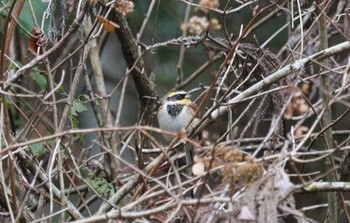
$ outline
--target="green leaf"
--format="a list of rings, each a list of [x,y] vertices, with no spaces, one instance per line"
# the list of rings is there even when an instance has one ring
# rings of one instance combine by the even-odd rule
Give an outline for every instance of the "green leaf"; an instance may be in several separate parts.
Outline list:
[[[35,71],[30,73],[30,77],[37,83],[42,91],[47,89],[47,80],[45,76],[40,73]]]
[[[87,108],[82,102],[75,100],[74,99],[73,104],[71,109],[71,113],[73,116],[77,116],[79,112],[80,113],[88,110],[87,109]]]
[[[112,185],[109,184],[106,179],[99,177],[96,178],[91,180],[90,181],[91,187],[98,193],[101,195],[105,196],[109,195],[112,189]]]
[[[45,155],[46,154],[46,150],[44,146],[43,147],[42,143],[36,143],[29,146],[29,147],[31,151],[35,156],[40,157]]]
[[[72,115],[70,119],[71,119],[71,123],[73,128],[75,129],[79,128],[80,123],[78,118],[76,117],[78,116],[74,116]],[[83,134],[81,133],[77,133],[77,139],[79,143],[83,144],[84,140]]]
[[[65,89],[63,85],[62,84],[59,88],[59,89],[61,92],[65,92]]]

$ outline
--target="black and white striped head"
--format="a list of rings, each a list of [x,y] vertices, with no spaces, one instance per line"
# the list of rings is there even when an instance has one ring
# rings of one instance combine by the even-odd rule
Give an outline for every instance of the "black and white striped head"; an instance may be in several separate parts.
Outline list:
[[[190,96],[186,91],[173,91],[168,94],[166,98],[166,101],[173,102],[178,102],[182,104],[187,104],[191,103]]]

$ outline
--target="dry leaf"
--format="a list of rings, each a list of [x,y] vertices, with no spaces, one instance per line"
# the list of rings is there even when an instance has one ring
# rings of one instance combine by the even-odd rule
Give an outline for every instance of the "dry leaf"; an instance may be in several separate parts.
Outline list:
[[[288,104],[288,105],[284,113],[284,118],[287,119],[291,119],[293,116],[293,112],[294,110],[292,104]]]
[[[299,106],[299,110],[298,111],[302,114],[303,114],[309,111],[310,107],[306,102],[304,103]]]
[[[309,95],[311,90],[310,88],[310,84],[308,83],[302,83],[300,87],[300,89],[305,95]]]
[[[46,44],[47,43],[47,39],[44,33],[40,28],[36,27],[32,29],[31,34],[32,34],[29,39],[28,42],[28,48],[29,52],[35,56],[36,56],[38,52],[38,48]],[[39,55],[42,54],[42,50],[40,50]]]
[[[304,114],[309,111],[310,107],[308,103],[307,104],[307,99],[305,98],[307,94],[304,94],[309,92],[309,85],[307,84],[302,84],[300,88],[296,88],[291,92],[293,96],[293,97],[290,103],[287,107],[286,111],[284,112],[284,116],[286,119],[290,119],[296,114]]]
[[[96,17],[98,21],[102,23],[104,28],[107,32],[112,32],[116,29],[114,28],[119,28],[119,24],[118,26],[117,24],[113,22],[108,20],[102,16],[98,15]]]
[[[304,134],[305,133],[309,130],[309,128],[305,126],[301,126],[297,128],[294,133],[295,138],[298,139],[302,138],[302,137]]]

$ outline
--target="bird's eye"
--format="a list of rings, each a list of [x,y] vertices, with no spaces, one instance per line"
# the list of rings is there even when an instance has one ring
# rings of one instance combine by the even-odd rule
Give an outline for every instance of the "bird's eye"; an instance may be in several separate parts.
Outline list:
[[[174,95],[173,95],[167,98],[168,101],[179,101],[189,97],[187,93],[179,93]]]
[[[176,95],[176,100],[181,100],[185,98],[185,94],[180,94]]]

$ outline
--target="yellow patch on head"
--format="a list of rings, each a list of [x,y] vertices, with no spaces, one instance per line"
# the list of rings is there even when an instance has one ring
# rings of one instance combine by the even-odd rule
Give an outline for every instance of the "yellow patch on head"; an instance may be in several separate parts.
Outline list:
[[[175,91],[174,92],[170,92],[168,95],[168,97],[174,96],[175,95],[179,93]]]
[[[173,91],[168,94],[167,99],[169,101],[176,101],[183,104],[187,104],[191,103],[190,96],[190,95],[186,93],[188,92],[180,91]]]
[[[179,101],[186,104],[191,103],[191,100],[189,98],[185,98],[181,100]]]

